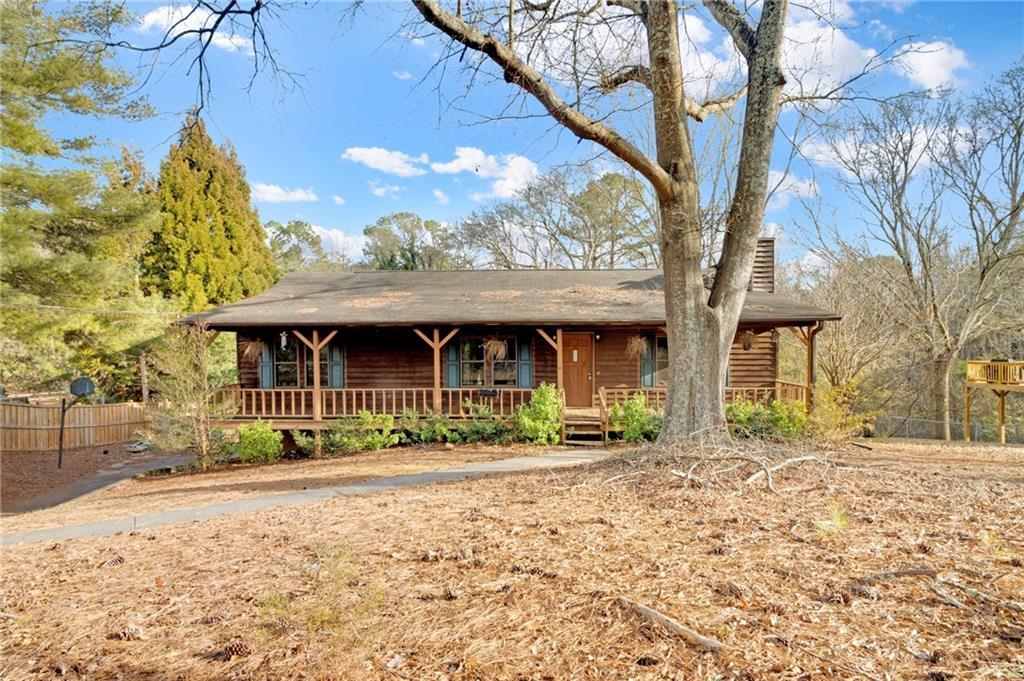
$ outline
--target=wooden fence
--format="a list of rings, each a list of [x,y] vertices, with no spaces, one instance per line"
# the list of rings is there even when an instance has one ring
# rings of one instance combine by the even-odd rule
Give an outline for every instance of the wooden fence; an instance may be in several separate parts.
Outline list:
[[[146,404],[133,402],[93,405],[75,405],[67,412],[65,424],[65,449],[112,444],[130,440],[147,422]],[[58,447],[60,420],[60,405],[39,405],[4,402],[0,404],[0,452],[15,451],[30,452],[39,451],[56,451]]]

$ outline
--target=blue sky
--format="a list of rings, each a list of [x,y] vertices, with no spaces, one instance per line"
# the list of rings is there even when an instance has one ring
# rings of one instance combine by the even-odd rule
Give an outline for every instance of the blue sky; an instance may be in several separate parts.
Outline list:
[[[489,121],[478,115],[499,111],[512,89],[498,80],[475,85],[470,98],[458,100],[469,82],[452,68],[442,79],[430,71],[444,43],[440,37],[410,38],[402,23],[414,17],[405,3],[375,3],[350,19],[343,4],[324,2],[281,10],[280,19],[267,24],[280,65],[300,76],[297,88],[264,74],[247,90],[252,67],[243,38],[224,35],[212,49],[213,94],[203,113],[211,133],[219,142],[230,139],[245,167],[262,220],[303,219],[324,229],[329,243],[357,255],[362,228],[389,212],[408,210],[436,220],[456,220],[493,199],[509,195],[538,173],[565,161],[593,159],[595,148],[558,129],[544,116],[510,121]],[[830,50],[825,57],[794,54],[794,61],[828,62],[832,76],[852,69],[895,36],[908,36],[928,48],[921,54],[908,56],[902,70],[889,67],[871,78],[872,91],[891,92],[946,83],[966,92],[1011,66],[1024,53],[1024,2],[920,2],[898,1],[839,5],[842,30],[829,32]],[[149,167],[156,171],[185,114],[198,101],[195,76],[186,74],[189,59],[170,52],[160,56],[143,90],[160,113],[144,122],[57,119],[57,133],[87,131],[114,144],[127,144],[141,150]],[[797,214],[797,196],[818,193],[846,219],[853,217],[823,170],[798,163],[765,218],[785,229]],[[730,58],[712,21],[699,15],[688,33],[696,38],[691,56],[701,64],[724,68]],[[164,3],[131,3],[140,23],[123,36],[139,44],[152,43],[175,6]],[[811,16],[796,10],[790,24],[795,35],[824,30]],[[123,66],[143,69],[152,58],[123,53]],[[777,154],[781,164],[788,152],[782,144]]]

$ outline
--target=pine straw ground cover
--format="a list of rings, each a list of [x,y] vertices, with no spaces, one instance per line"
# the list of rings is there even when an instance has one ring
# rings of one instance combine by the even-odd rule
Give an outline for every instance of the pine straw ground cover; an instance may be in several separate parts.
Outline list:
[[[449,468],[465,464],[540,453],[537,447],[464,446],[456,448],[412,446],[318,460],[285,460],[269,465],[251,465],[231,464],[203,472],[193,472],[164,476],[140,476],[94,494],[51,508],[0,519],[0,528],[5,533],[15,533],[70,523],[82,523],[131,514],[138,515],[176,508],[217,503],[253,496],[262,496],[298,490],[354,483],[378,477],[402,475]],[[8,484],[6,469],[1,475],[4,486]]]
[[[964,448],[951,458],[932,445],[945,464],[925,467],[879,450],[788,452],[832,459],[829,467],[814,461],[774,471],[769,492],[763,475],[749,486],[743,481],[759,467],[722,460],[696,468],[705,486],[680,478],[693,464],[685,451],[673,460],[645,461],[641,453],[578,469],[534,472],[292,506],[115,537],[4,548],[0,675],[6,678],[52,678],[55,669],[70,677],[145,679],[339,678],[350,679],[1018,679],[1024,672],[1024,489],[1018,476],[1024,452],[982,447]],[[723,646],[713,653],[641,615],[632,603],[647,606]],[[947,467],[950,459],[975,462],[969,477]]]

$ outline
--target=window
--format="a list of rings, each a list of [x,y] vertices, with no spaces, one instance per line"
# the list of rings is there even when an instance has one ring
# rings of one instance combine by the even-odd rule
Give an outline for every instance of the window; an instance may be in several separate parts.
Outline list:
[[[504,359],[486,361],[484,345],[487,339],[479,338],[466,338],[461,341],[460,356],[460,367],[461,385],[465,387],[506,386],[516,386],[518,381],[517,345],[516,338],[499,338],[506,343],[507,348]]]
[[[655,380],[654,382],[656,386],[663,386],[667,384],[668,370],[668,350],[667,337],[663,336],[656,336],[654,350],[655,358]]]
[[[297,340],[289,335],[283,346],[279,339],[273,346],[274,387],[298,387],[298,355]]]
[[[342,352],[340,344],[331,343],[320,350],[320,387],[342,388]],[[312,359],[314,354],[312,350],[304,347],[305,367],[304,383],[305,387],[313,387],[313,370]]]

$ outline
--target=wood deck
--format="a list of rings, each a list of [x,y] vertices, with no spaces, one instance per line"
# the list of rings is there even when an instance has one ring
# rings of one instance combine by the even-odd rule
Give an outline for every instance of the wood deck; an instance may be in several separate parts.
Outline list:
[[[980,389],[990,389],[998,398],[998,418],[1000,442],[1005,445],[1006,439],[1005,420],[1006,422],[1005,403],[1007,394],[1011,392],[1024,392],[1024,361],[968,361],[966,365],[963,428],[965,441],[970,441],[971,402],[974,392]]]

